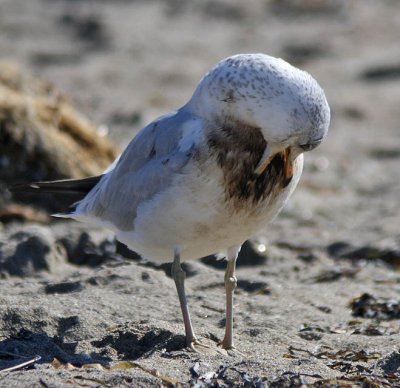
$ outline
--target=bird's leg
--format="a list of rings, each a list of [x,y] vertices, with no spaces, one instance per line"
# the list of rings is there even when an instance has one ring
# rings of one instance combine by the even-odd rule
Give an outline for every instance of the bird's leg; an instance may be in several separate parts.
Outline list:
[[[204,347],[197,339],[194,333],[189,312],[187,300],[184,286],[184,282],[186,277],[186,272],[182,269],[180,261],[180,252],[176,249],[174,253],[174,260],[172,266],[171,273],[175,283],[180,303],[185,329],[186,339],[186,343],[187,347],[195,351],[196,351],[194,345],[200,345]]]
[[[223,340],[218,344],[225,349],[234,349],[233,342],[233,299],[234,291],[237,285],[237,280],[235,272],[236,266],[236,262],[238,254],[240,250],[240,246],[228,248],[227,261],[227,266],[224,281],[225,279],[226,299],[226,316],[225,335]]]

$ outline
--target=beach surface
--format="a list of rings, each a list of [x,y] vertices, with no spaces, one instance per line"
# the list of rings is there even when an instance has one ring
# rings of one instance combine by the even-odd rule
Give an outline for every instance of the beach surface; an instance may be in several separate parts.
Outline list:
[[[400,386],[400,106],[400,1],[375,0],[334,1],[324,0],[178,1],[1,0],[0,5],[0,60],[54,85],[96,127],[99,135],[107,138],[121,150],[140,128],[155,118],[184,104],[207,69],[224,57],[238,53],[261,52],[284,59],[312,74],[325,90],[332,112],[331,129],[324,143],[306,156],[303,177],[288,205],[275,221],[245,246],[238,261],[234,330],[235,351],[225,351],[216,346],[224,332],[224,263],[212,257],[184,264],[188,275],[186,285],[194,328],[200,340],[211,347],[203,355],[185,350],[184,329],[175,288],[168,266],[142,259],[116,242],[112,232],[66,220],[52,221],[41,208],[39,217],[4,218],[0,226],[0,385],[9,387],[134,386],[258,387],[325,386]],[[16,182],[9,176],[0,183],[2,188]],[[5,157],[0,156],[1,170],[10,168]],[[0,105],[0,122],[5,122]]]

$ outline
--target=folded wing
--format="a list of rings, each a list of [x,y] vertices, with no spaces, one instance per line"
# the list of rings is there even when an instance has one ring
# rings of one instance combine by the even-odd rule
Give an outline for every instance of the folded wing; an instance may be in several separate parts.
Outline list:
[[[76,210],[70,215],[75,218],[84,217],[95,218],[103,222],[110,223],[120,230],[129,230],[133,229],[138,206],[169,187],[177,176],[183,173],[184,167],[192,160],[198,145],[202,138],[202,124],[199,118],[182,110],[162,117],[141,130],[124,151],[114,168],[102,176],[99,182],[81,201],[76,204]]]

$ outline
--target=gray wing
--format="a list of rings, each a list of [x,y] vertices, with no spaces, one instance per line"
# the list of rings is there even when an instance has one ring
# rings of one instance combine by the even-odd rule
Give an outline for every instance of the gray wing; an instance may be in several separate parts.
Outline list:
[[[199,118],[188,113],[182,110],[162,117],[142,129],[126,148],[114,168],[103,176],[101,180],[84,199],[77,204],[75,215],[92,216],[110,222],[121,230],[133,230],[133,222],[136,216],[137,208],[142,202],[150,199],[156,194],[169,186],[176,175],[180,173],[192,157],[197,146],[198,139],[192,137],[193,129],[198,128],[201,123]]]

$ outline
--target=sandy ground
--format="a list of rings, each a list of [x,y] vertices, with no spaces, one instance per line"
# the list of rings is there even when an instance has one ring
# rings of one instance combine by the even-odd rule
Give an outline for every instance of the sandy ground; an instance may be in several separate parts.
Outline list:
[[[0,258],[2,278],[0,282],[0,368],[7,368],[42,357],[29,366],[13,371],[0,371],[0,386],[152,386],[156,385],[235,386],[330,386],[400,386],[400,274],[400,208],[399,203],[400,181],[400,2],[395,0],[211,1],[178,1],[0,0],[0,60],[13,60],[41,77],[53,82],[121,148],[143,124],[186,102],[201,76],[210,66],[227,55],[242,52],[262,52],[281,57],[313,74],[325,89],[333,113],[330,134],[322,146],[306,156],[305,172],[295,195],[277,220],[244,250],[237,273],[239,284],[235,299],[235,352],[218,351],[216,344],[223,335],[224,300],[223,271],[213,260],[189,263],[187,289],[196,332],[213,350],[203,355],[184,350],[183,326],[172,280],[164,274],[169,269],[134,257],[124,258],[124,251],[109,232],[64,222],[51,225],[0,224]]]

